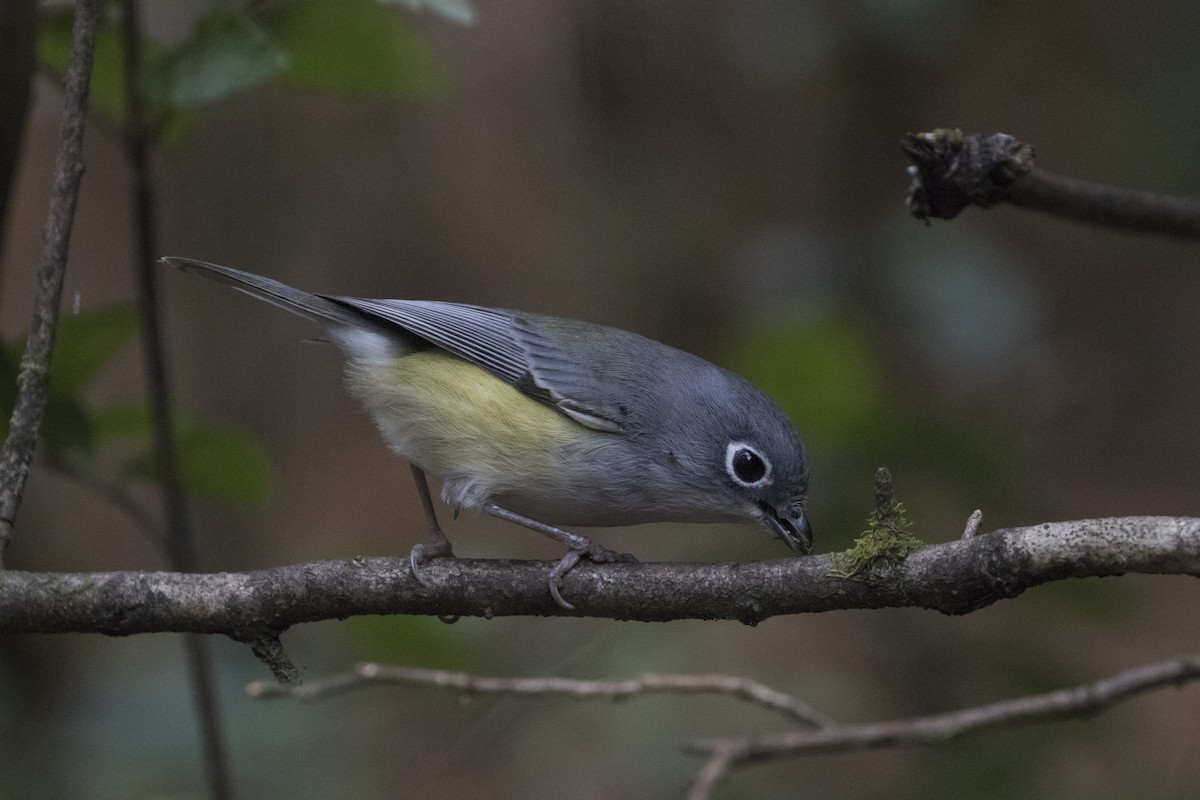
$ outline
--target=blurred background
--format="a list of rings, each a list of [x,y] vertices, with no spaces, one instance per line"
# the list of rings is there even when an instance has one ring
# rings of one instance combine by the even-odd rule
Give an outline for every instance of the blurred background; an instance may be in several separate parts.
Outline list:
[[[174,121],[153,156],[163,252],[236,265],[307,289],[353,295],[445,299],[545,312],[628,328],[700,354],[759,382],[791,415],[809,444],[813,468],[811,514],[821,553],[846,548],[865,525],[876,467],[890,466],[916,533],[931,543],[957,538],[970,511],[983,508],[983,530],[1055,520],[1135,514],[1200,515],[1200,277],[1196,245],[1115,233],[1002,207],[924,226],[907,215],[902,135],[939,126],[1010,133],[1034,144],[1044,168],[1141,189],[1200,195],[1200,16],[1191,2],[1018,2],[759,0],[683,3],[600,0],[382,4],[251,2],[253,18],[288,42],[320,43],[279,78],[218,98]],[[761,680],[847,722],[931,713],[1094,680],[1110,672],[1200,648],[1195,579],[1135,576],[1054,584],[959,619],[916,610],[846,612],[772,619],[754,628],[728,623],[636,624],[600,620],[363,618],[297,627],[283,641],[312,679],[369,659],[506,676],[632,677],[644,671],[733,673]],[[720,698],[648,698],[619,703],[457,697],[421,688],[380,688],[309,705],[247,699],[242,686],[268,674],[245,647],[214,639],[235,783],[241,797],[652,798],[680,796],[699,763],[680,749],[687,738],[784,728],[776,718]],[[246,463],[218,460],[216,470],[249,491],[192,503],[204,569],[229,572],[327,558],[408,553],[424,524],[406,464],[393,457],[340,384],[340,359],[307,322],[206,281],[161,274],[174,402],[189,419],[243,436]],[[179,637],[28,636],[0,638],[0,795],[11,797],[203,798],[203,777]],[[1091,720],[996,730],[933,748],[816,757],[748,769],[729,778],[716,797],[1195,797],[1200,791],[1200,691],[1139,698]],[[8,562],[15,569],[77,571],[165,568],[163,552],[96,491],[45,467],[33,472]],[[86,164],[64,302],[84,314],[133,297],[128,171],[118,130],[99,113],[87,133]],[[11,341],[27,327],[63,96],[57,82],[39,76],[0,253],[0,335]],[[649,560],[748,560],[784,557],[781,546],[751,526],[662,526],[594,532],[602,543]],[[459,555],[556,559],[555,547],[507,524],[464,516],[446,526]],[[167,48],[194,39],[214,7],[200,0],[162,0],[145,6],[146,33]],[[132,344],[98,374],[86,397],[97,408],[142,402],[140,355]],[[378,51],[388,57],[354,80],[356,59]],[[118,469],[129,450],[116,446],[97,460]],[[128,489],[153,508],[155,491],[144,482]]]

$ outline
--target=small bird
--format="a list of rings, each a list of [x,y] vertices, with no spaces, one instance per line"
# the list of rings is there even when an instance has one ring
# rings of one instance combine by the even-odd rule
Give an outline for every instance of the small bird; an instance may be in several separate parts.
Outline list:
[[[810,553],[813,536],[805,513],[809,471],[804,445],[785,413],[750,382],[698,357],[631,332],[580,321],[518,311],[438,301],[357,298],[309,293],[257,275],[189,258],[166,257],[162,261],[185,272],[199,274],[323,324],[327,337],[345,353],[347,388],[362,401],[391,449],[410,463],[428,523],[426,541],[413,547],[409,559],[416,580],[425,583],[419,566],[427,559],[454,555],[437,521],[425,473],[442,479],[442,497],[450,506],[489,514],[530,528],[563,543],[569,550],[549,573],[550,594],[560,606],[573,608],[559,592],[563,576],[584,556],[598,563],[623,558],[560,526],[606,527],[665,521],[702,522],[753,520],[765,525],[794,552]]]

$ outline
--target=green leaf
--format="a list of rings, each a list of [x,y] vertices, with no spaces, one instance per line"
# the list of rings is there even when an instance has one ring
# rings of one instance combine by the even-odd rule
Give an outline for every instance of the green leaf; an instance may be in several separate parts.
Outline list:
[[[447,627],[444,623],[429,617],[391,615],[387,616],[356,616],[345,621],[345,631],[354,638],[354,650],[362,659],[376,662],[436,665],[444,669],[469,668],[469,655],[462,645],[463,637],[449,635]]]
[[[852,315],[832,313],[817,319],[793,320],[788,319],[760,320],[746,329],[734,344],[731,362],[738,365],[738,370],[779,403],[792,418],[805,420],[805,433],[813,439],[842,444],[862,437],[874,424],[884,406],[884,392],[865,327]]]
[[[40,428],[40,452],[43,459],[53,466],[63,467],[89,457],[93,450],[94,434],[89,418],[78,396],[54,391],[52,384],[49,388]],[[0,440],[7,437],[18,388],[19,363],[25,347],[24,336],[9,342],[0,342]]]
[[[92,70],[89,87],[89,105],[117,125],[124,125],[126,114],[121,42],[119,31],[112,15],[102,15],[98,22],[95,39]],[[69,7],[56,7],[42,11],[38,31],[38,57],[41,67],[58,80],[63,80],[68,66],[72,34],[73,10]],[[152,49],[155,45],[145,42]]]
[[[147,92],[172,106],[183,108],[201,106],[219,101],[235,93],[263,84],[283,72],[288,65],[288,56],[267,30],[249,17],[219,6],[199,20],[191,37],[178,48],[166,55],[147,76]]]
[[[191,128],[193,117],[190,109],[222,99],[234,92],[251,88],[279,74],[286,64],[286,54],[271,38],[269,33],[250,18],[219,8],[202,19],[191,37],[176,50],[169,50],[154,39],[143,37],[141,44],[141,79],[144,92],[144,122],[162,145],[171,146],[181,143]],[[127,120],[122,38],[114,15],[103,15],[98,23],[89,98],[90,108],[115,127],[122,128]],[[60,82],[65,75],[69,57],[73,19],[72,9],[59,7],[42,11],[37,52],[42,69]]]
[[[60,317],[55,341],[50,382],[50,393],[62,397],[75,397],[85,390],[97,373],[111,361],[113,357],[126,347],[139,330],[139,321],[135,310],[131,304],[121,303],[93,309],[77,314],[65,314]]]
[[[87,469],[98,444],[120,440],[133,441],[139,451],[121,467],[124,475],[154,480],[159,477],[152,447],[152,426],[147,406],[133,403],[120,403],[93,410],[84,405],[81,395],[97,372],[129,341],[138,328],[136,315],[129,305],[115,305],[61,318],[41,432],[40,452],[46,464],[73,473]],[[266,497],[269,469],[265,455],[256,442],[239,432],[228,428],[205,425],[178,413],[175,422],[177,451],[184,488],[212,500],[238,506],[260,506]],[[24,341],[0,342],[0,435],[6,435],[15,397],[19,354],[24,350]]]
[[[40,430],[42,459],[57,468],[70,469],[92,456],[96,438],[93,422],[81,395],[98,372],[127,345],[138,329],[138,321],[133,308],[127,304],[115,304],[60,318],[55,341],[45,409]],[[6,436],[16,394],[20,360],[25,348],[25,336],[0,345],[0,435]]]
[[[427,96],[444,90],[447,80],[441,67],[423,42],[401,17],[373,0],[298,0],[281,6],[269,21],[288,55],[289,64],[282,78],[292,88],[345,93],[403,96]]]
[[[227,427],[208,425],[177,413],[175,425],[176,445],[182,481],[185,489],[210,500],[234,506],[257,507],[264,503],[268,487],[269,465],[259,444],[241,432]],[[145,446],[124,464],[122,470],[126,475],[154,481],[161,477],[149,438],[151,431],[149,411],[143,404],[116,404],[96,411],[93,416],[93,434],[98,442],[119,439],[144,440]]]
[[[125,126],[127,116],[122,37],[114,15],[101,15],[97,26],[89,91],[89,106],[116,127]],[[68,67],[73,23],[73,10],[67,6],[42,10],[38,34],[38,58],[41,68],[57,80],[63,81]],[[164,108],[160,98],[151,93],[146,99],[148,121],[155,129],[180,121],[173,118],[170,109]],[[143,37],[141,47],[144,74],[152,73],[164,55],[164,48],[155,40]]]
[[[90,462],[95,450],[95,435],[87,409],[78,399],[51,392],[47,399],[40,431],[39,454],[47,465],[70,472],[76,472],[82,464]]]
[[[415,13],[428,9],[429,11],[450,21],[465,25],[473,24],[476,18],[474,10],[466,0],[378,0],[382,3],[402,6]]]
[[[69,58],[73,18],[73,11],[69,8],[42,9],[38,30],[37,55],[40,66],[61,78],[65,74]]]
[[[129,342],[138,330],[138,319],[130,304],[117,304],[60,317],[54,348],[41,433],[45,460],[52,465],[63,467],[93,452],[95,435],[91,418],[81,397],[93,379]],[[6,436],[16,394],[20,359],[25,347],[25,337],[19,337],[0,346],[0,411],[3,415],[0,432]]]
[[[92,416],[93,429],[97,442],[103,442],[116,439],[148,439],[151,434],[151,426],[148,408],[144,404],[130,403],[118,403],[93,410]]]
[[[265,502],[268,486],[268,467],[265,455],[257,443],[240,432],[218,428],[205,428],[186,431],[178,435],[176,443],[181,479],[185,490],[212,501],[229,505],[245,507],[260,507]],[[128,475],[154,481],[160,478],[157,463],[151,451],[147,450],[126,463],[123,471]]]
[[[240,432],[225,428],[206,427],[183,431],[179,435],[177,443],[182,482],[187,490],[214,501],[242,507],[261,507],[265,501],[268,487],[268,465],[266,457],[258,443]],[[157,468],[147,470],[146,477],[156,476]],[[146,459],[141,462],[148,467],[152,462]]]

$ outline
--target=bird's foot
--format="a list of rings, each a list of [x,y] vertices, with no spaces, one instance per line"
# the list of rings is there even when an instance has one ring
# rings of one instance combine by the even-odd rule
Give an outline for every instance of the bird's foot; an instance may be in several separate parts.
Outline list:
[[[428,587],[430,583],[424,576],[421,569],[421,565],[432,559],[439,558],[450,558],[454,557],[449,541],[443,536],[440,541],[425,543],[419,543],[413,546],[409,555],[409,563],[414,579],[424,587]]]

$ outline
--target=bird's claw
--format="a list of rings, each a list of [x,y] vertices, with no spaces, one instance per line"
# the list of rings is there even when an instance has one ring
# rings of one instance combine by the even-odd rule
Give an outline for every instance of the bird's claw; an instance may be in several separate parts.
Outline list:
[[[431,584],[422,573],[420,564],[435,558],[452,558],[453,554],[448,541],[443,537],[444,546],[427,545],[423,543],[415,544],[409,554],[408,560],[414,579],[424,587],[428,588]]]
[[[567,610],[574,610],[576,607],[563,598],[560,591],[563,577],[576,566],[582,556],[586,552],[586,548],[576,550],[572,548],[551,569],[549,576],[549,590],[552,597],[559,606]]]
[[[421,572],[420,565],[424,558],[424,545],[418,542],[411,550],[408,558],[413,577],[420,584],[424,587],[428,588],[430,584]]]
[[[550,571],[549,580],[550,593],[555,602],[561,607],[568,610],[574,610],[575,606],[564,599],[561,593],[562,579],[584,558],[593,563],[599,564],[612,563],[639,563],[632,554],[616,552],[586,539],[584,539],[571,547]]]

